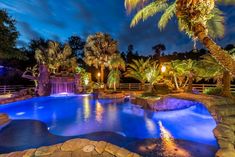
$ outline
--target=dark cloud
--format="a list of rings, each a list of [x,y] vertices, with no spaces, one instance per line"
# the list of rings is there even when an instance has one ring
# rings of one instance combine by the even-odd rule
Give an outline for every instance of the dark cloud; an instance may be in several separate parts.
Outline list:
[[[40,33],[39,33],[34,30],[33,29],[30,24],[26,23],[28,22],[18,21],[18,24],[22,32],[21,32],[22,34],[21,35],[27,36],[25,37],[31,40],[32,39],[37,39],[41,37]]]
[[[54,12],[54,11],[50,4],[50,1],[46,0],[35,0],[30,3],[31,2],[25,2],[23,6],[28,12],[36,17],[40,20],[47,24],[52,25],[59,28],[64,29],[66,26],[67,25],[63,22],[65,21],[60,20],[59,17],[56,17],[56,12]]]

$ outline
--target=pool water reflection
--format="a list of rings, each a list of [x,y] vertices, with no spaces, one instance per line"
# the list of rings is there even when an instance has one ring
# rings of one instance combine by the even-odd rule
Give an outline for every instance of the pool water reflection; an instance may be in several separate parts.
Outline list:
[[[88,96],[73,96],[69,97],[41,97],[13,103],[6,105],[0,107],[0,112],[8,113],[12,119],[33,119],[42,121],[47,124],[49,131],[54,134],[64,136],[72,136],[104,131],[108,131],[115,132],[124,136],[143,139],[148,138],[178,139],[181,139],[216,146],[217,143],[212,131],[215,128],[216,124],[214,120],[204,106],[199,103],[189,108],[181,110],[160,112],[155,112],[144,110],[139,107],[128,102],[117,104],[111,100],[105,99],[98,100],[92,99]],[[167,136],[167,138],[163,138],[162,135]]]

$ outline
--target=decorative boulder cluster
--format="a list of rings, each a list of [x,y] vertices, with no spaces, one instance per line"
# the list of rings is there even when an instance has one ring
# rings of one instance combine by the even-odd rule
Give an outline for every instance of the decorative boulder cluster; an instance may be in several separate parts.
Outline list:
[[[38,157],[43,156],[43,157],[47,156],[54,157],[140,157],[140,155],[131,152],[123,148],[121,148],[115,145],[102,141],[92,141],[85,139],[73,139],[63,143],[50,146],[45,146],[35,149],[31,149],[23,151],[15,152],[13,152],[9,154],[4,154],[0,155],[0,157],[6,157],[10,156],[19,157]]]

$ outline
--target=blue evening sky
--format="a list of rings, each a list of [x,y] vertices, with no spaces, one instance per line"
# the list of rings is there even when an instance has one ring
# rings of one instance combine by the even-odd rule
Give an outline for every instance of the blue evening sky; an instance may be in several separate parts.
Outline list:
[[[164,31],[159,31],[157,27],[157,20],[159,16],[155,16],[144,22],[142,22],[133,28],[129,27],[131,16],[126,13],[124,6],[124,0],[0,0],[0,8],[4,8],[9,12],[11,16],[17,20],[17,28],[21,34],[17,45],[25,45],[31,39],[42,37],[46,39],[58,40],[56,41],[66,42],[69,36],[74,35],[78,35],[85,39],[89,34],[93,34],[96,32],[105,32],[111,34],[114,39],[118,40],[120,51],[126,51],[128,44],[133,44],[135,49],[141,54],[148,55],[152,53],[152,46],[159,43],[164,43],[167,49],[166,52],[170,53],[174,51],[182,52],[191,50],[192,46],[192,42],[185,34],[178,31],[176,19],[172,19]],[[217,42],[223,46],[230,43],[235,43],[235,6],[227,6],[225,7],[219,7],[225,12],[226,18],[225,24],[226,26],[226,32],[225,37],[221,39],[217,39]]]

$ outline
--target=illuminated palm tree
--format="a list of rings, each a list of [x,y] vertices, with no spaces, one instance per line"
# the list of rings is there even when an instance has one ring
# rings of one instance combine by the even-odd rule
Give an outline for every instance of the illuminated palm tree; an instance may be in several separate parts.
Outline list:
[[[70,47],[67,43],[61,50],[60,44],[56,42],[52,41],[49,41],[47,49],[39,48],[36,50],[35,54],[35,58],[38,63],[38,64],[47,65],[48,68],[50,72],[51,73],[55,74],[60,72],[61,71],[65,71],[74,72],[77,65],[77,63],[76,58],[72,56],[72,52]]]
[[[125,77],[130,77],[135,79],[141,82],[142,88],[143,90],[144,83],[148,82],[147,81],[146,73],[146,69],[152,66],[150,63],[150,59],[149,59],[145,61],[146,60],[142,59],[134,60],[136,59],[132,60],[132,63],[128,64],[127,71],[125,73]]]
[[[195,79],[199,80],[199,73],[201,73],[201,69],[198,65],[200,64],[198,62],[194,60],[189,59],[187,60],[176,60],[169,62],[171,63],[166,63],[164,64],[168,66],[168,75],[170,75],[175,85],[176,90],[182,90],[188,85],[187,91],[190,92],[192,92],[192,86],[193,82]]]
[[[215,43],[211,38],[213,36],[213,32],[209,37],[208,32],[212,33],[207,29],[211,27],[207,25],[209,25],[209,21],[213,19],[213,13],[218,16],[222,13],[215,8],[215,0],[177,0],[170,4],[168,0],[155,0],[150,3],[146,3],[147,0],[125,0],[125,5],[128,11],[130,11],[142,5],[142,6],[147,5],[139,11],[131,22],[131,26],[133,26],[139,22],[142,18],[144,20],[153,15],[159,12],[164,11],[164,13],[158,24],[160,28],[164,28],[168,21],[175,15],[178,19],[178,24],[180,30],[185,32],[194,39],[197,39],[206,46],[214,58],[228,71],[235,75],[235,60],[224,50]],[[235,3],[235,0],[221,0],[218,2],[223,2],[228,4]]]
[[[163,76],[161,75],[161,71],[159,65],[155,62],[151,62],[151,66],[150,66],[147,68],[145,74],[146,72],[146,76],[147,80],[150,84],[150,91],[148,92],[152,92],[153,90],[154,85],[158,83],[158,82],[162,80]]]
[[[119,85],[120,81],[120,77],[121,73],[119,69],[124,70],[125,70],[125,62],[119,54],[117,54],[113,56],[109,63],[110,72],[108,76],[108,84],[109,88],[112,88],[112,86],[115,92],[116,90],[116,89]]]
[[[95,33],[97,34],[88,36],[85,47],[84,48],[85,55],[84,60],[88,65],[92,65],[97,68],[100,68],[101,76],[101,83],[104,83],[104,69],[110,65],[108,64],[111,59],[113,55],[117,53],[117,41],[113,40],[110,35],[101,33]]]

